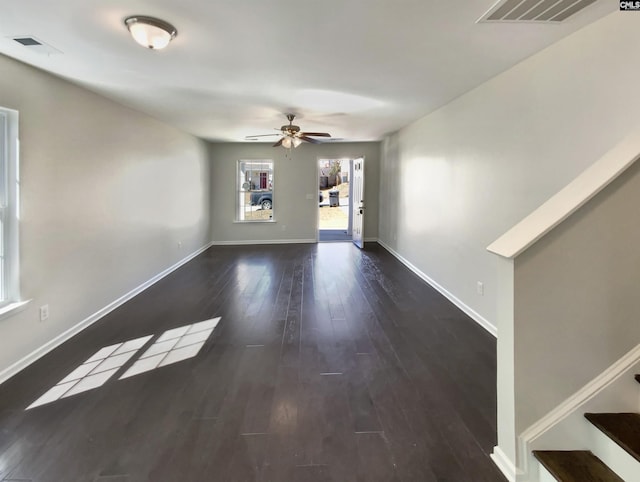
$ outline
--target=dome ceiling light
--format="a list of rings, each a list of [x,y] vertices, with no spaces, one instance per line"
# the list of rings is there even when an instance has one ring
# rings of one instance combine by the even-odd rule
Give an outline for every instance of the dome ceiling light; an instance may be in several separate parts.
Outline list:
[[[135,41],[142,46],[150,49],[157,50],[165,48],[169,44],[171,40],[177,36],[177,30],[169,23],[159,19],[151,17],[138,15],[134,15],[126,18],[124,22]]]

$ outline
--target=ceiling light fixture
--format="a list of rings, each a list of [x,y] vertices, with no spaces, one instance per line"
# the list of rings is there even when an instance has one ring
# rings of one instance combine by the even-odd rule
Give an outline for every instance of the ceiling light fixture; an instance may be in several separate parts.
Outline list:
[[[330,133],[322,132],[311,132],[301,131],[300,127],[292,124],[296,114],[285,114],[290,124],[281,126],[279,129],[274,129],[280,131],[277,135],[276,133],[268,134],[263,134],[251,136],[246,136],[246,140],[258,140],[257,138],[276,136],[282,136],[272,147],[278,147],[280,146],[287,149],[297,148],[304,141],[314,144],[318,144],[322,142],[313,137],[331,137]]]
[[[282,140],[282,144],[281,142],[282,147],[287,148],[285,149],[297,148],[302,142],[303,141],[299,138],[294,136],[288,135],[286,135]]]
[[[124,22],[135,41],[142,46],[151,49],[158,50],[166,47],[177,34],[177,29],[170,24],[162,20],[151,17],[135,15],[126,18]]]

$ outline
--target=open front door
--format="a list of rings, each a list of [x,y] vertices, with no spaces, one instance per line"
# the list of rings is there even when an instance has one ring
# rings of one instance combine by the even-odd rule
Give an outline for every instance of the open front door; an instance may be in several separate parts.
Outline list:
[[[364,189],[364,158],[353,159],[353,177],[352,198],[351,202],[353,226],[352,227],[352,240],[355,245],[362,249],[364,246],[364,214],[365,210]]]

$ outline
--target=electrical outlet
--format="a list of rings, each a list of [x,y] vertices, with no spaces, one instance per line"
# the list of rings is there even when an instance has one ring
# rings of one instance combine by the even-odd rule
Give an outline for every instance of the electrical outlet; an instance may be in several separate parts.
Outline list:
[[[481,296],[485,295],[484,294],[484,285],[482,282],[478,281],[477,284],[477,294]]]
[[[40,321],[46,321],[49,317],[49,306],[48,304],[40,307]]]
[[[281,229],[284,231],[286,230],[287,226],[286,225],[282,225]]]
[[[177,241],[179,242],[177,243],[179,248],[183,247],[182,246],[182,242],[181,241]]]

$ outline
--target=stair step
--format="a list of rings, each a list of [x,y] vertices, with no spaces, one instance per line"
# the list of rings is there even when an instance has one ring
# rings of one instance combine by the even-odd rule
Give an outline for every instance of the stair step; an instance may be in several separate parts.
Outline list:
[[[536,458],[559,482],[625,482],[617,475],[610,469],[597,457],[591,451],[534,451],[533,453]]]
[[[640,461],[640,414],[636,413],[586,413],[585,417],[593,424],[625,450],[638,461]]]

